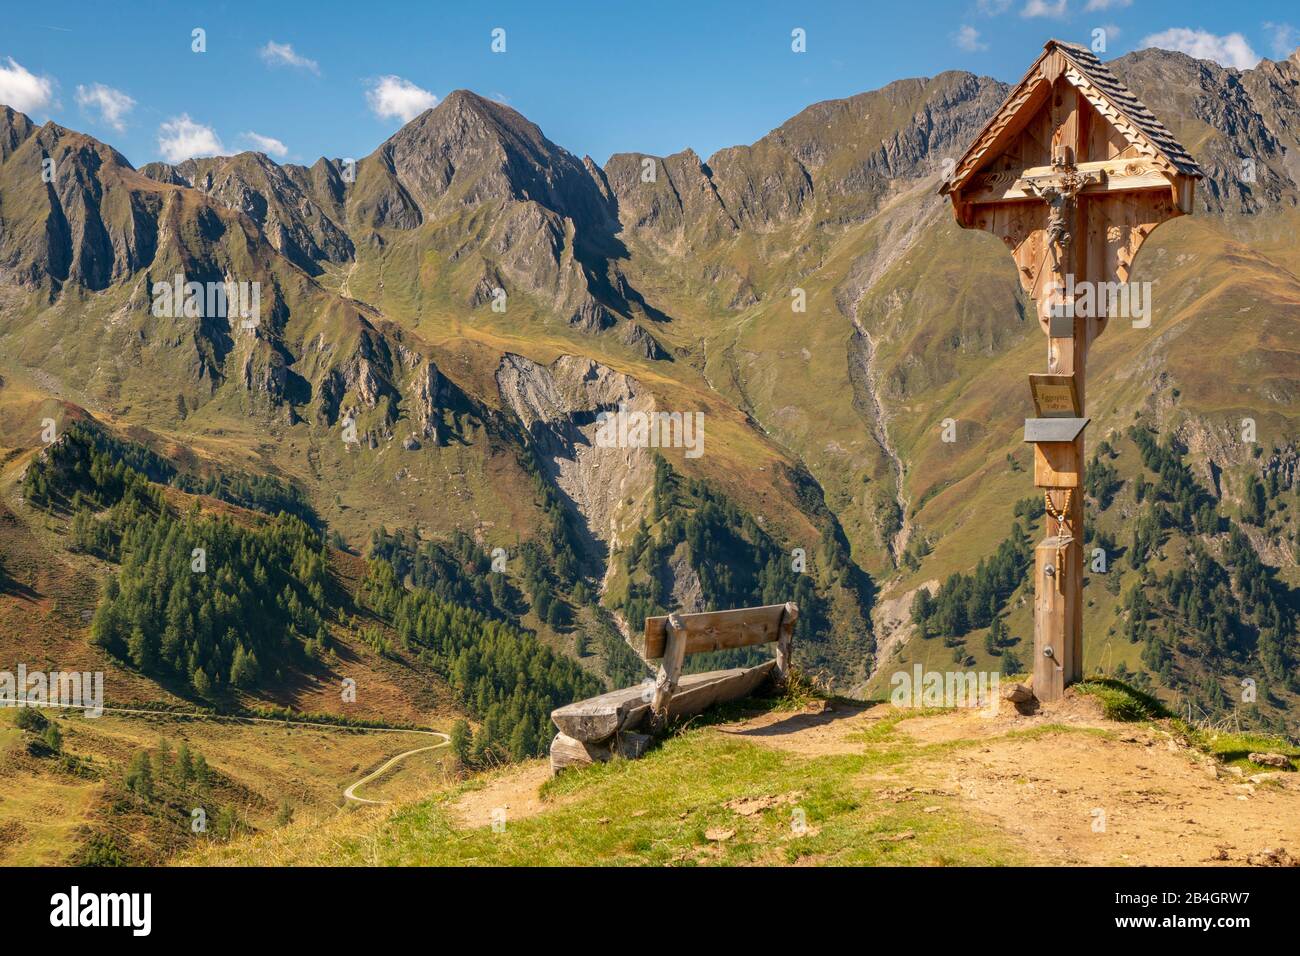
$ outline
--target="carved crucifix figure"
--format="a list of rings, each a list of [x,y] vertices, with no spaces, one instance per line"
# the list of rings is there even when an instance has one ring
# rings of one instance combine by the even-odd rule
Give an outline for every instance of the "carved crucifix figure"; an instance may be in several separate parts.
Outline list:
[[[1191,212],[1195,180],[1202,176],[1194,161],[1152,114],[1087,49],[1053,39],[960,160],[940,190],[951,198],[959,225],[997,234],[1012,253],[1024,291],[1032,298],[1048,345],[1047,375],[1030,375],[1035,417],[1026,420],[1025,440],[1034,444],[1035,482],[1044,495],[1046,536],[1037,548],[1034,573],[1035,619],[1034,694],[1041,700],[1053,700],[1082,675],[1084,469],[1085,373],[1088,350],[1108,320],[1114,290],[1128,281],[1132,261],[1145,238],[1162,221]]]
[[[1081,173],[1078,168],[1058,156],[1053,159],[1052,167],[1055,173],[1049,176],[1028,176],[1023,179],[1026,191],[1048,203],[1049,211],[1046,231],[1048,242],[1053,248],[1066,246],[1070,242],[1071,220],[1077,201],[1078,194],[1085,185],[1100,181],[1100,173],[1096,171]]]

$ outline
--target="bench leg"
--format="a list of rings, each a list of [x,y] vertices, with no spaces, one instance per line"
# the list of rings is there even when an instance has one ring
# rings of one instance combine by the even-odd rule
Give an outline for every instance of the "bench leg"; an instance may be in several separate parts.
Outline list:
[[[685,654],[686,636],[684,625],[675,612],[670,616],[667,625],[667,637],[664,656],[657,674],[652,707],[653,722],[657,726],[661,726],[666,722],[669,705],[681,674]]]
[[[775,678],[778,685],[782,686],[789,680],[790,666],[790,656],[793,637],[793,632],[798,616],[798,606],[789,601],[785,606],[779,627],[779,633],[776,649],[776,670]]]

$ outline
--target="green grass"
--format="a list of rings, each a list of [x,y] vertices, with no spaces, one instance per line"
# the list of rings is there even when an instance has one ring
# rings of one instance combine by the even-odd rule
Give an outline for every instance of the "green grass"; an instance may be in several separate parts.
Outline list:
[[[1095,677],[1076,686],[1077,692],[1095,697],[1101,702],[1103,714],[1107,719],[1123,722],[1150,721],[1171,717],[1170,713],[1156,698],[1115,679]]]
[[[1093,678],[1076,686],[1078,692],[1096,697],[1101,702],[1104,716],[1108,719],[1121,722],[1139,722],[1168,721],[1168,726],[1190,744],[1226,766],[1237,767],[1251,774],[1279,769],[1249,761],[1249,753],[1276,753],[1291,757],[1291,770],[1300,769],[1300,747],[1279,736],[1267,734],[1212,731],[1194,727],[1177,718],[1155,698],[1114,679]]]
[[[1236,766],[1249,773],[1265,772],[1279,769],[1249,761],[1249,753],[1276,753],[1291,757],[1291,770],[1300,769],[1300,746],[1295,745],[1278,736],[1254,733],[1210,732],[1193,730],[1189,733],[1193,742],[1227,766]]]
[[[206,851],[184,861],[203,864],[494,865],[510,866],[653,865],[998,865],[1019,862],[1022,855],[1003,834],[957,808],[953,799],[940,795],[898,802],[888,790],[913,781],[906,772],[914,762],[974,744],[965,740],[923,747],[895,732],[894,724],[918,714],[904,711],[885,718],[855,752],[805,756],[721,734],[712,726],[694,726],[678,731],[640,761],[616,761],[564,773],[541,786],[546,811],[531,817],[507,820],[501,833],[488,826],[464,829],[452,809],[459,796],[485,786],[481,777],[436,796],[369,818],[349,813],[322,826],[295,827]],[[772,806],[745,817],[726,806],[730,800],[775,797]],[[727,840],[709,839],[709,831],[735,831]]]

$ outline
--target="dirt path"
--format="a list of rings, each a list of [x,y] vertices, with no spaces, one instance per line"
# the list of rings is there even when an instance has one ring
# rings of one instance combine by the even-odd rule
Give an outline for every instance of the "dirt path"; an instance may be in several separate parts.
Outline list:
[[[1034,851],[1026,862],[1093,865],[1152,865],[1245,864],[1249,856],[1267,848],[1286,847],[1293,856],[1300,852],[1300,787],[1295,773],[1264,775],[1258,784],[1226,770],[1167,731],[1133,728],[1078,718],[1076,727],[1105,729],[1108,735],[1063,732],[1027,739],[987,726],[982,745],[918,765],[918,774],[940,788],[958,793],[960,802],[992,820]],[[964,713],[950,718],[944,735],[967,730],[978,738],[980,728],[955,726],[981,720]],[[924,720],[903,722],[899,727],[925,741],[935,729]]]
[[[396,755],[388,760],[374,771],[347,787],[344,791],[345,799],[359,803],[371,805],[381,805],[392,801],[368,799],[356,796],[355,792],[357,788],[378,778],[395,765],[411,755],[428,751],[437,750],[450,745],[450,737],[444,734],[438,734],[444,738],[442,743],[410,750]]]
[[[337,731],[381,733],[402,733],[434,736],[446,738],[446,734],[437,731],[408,728],[361,726],[289,719],[263,718],[234,715],[191,713],[179,711],[152,710],[143,708],[137,709],[106,706],[99,709],[105,714],[145,716],[156,718],[235,723],[251,723],[313,728]],[[23,706],[43,708],[60,711],[83,711],[87,708],[29,702],[25,702]],[[0,707],[16,705],[6,700]]]
[[[339,287],[338,294],[343,297],[351,299],[350,286],[350,280],[358,265],[358,261],[355,257],[344,275]]]
[[[551,777],[549,762],[543,761],[520,770],[507,770],[489,781],[484,787],[464,793],[450,808],[462,827],[478,827],[492,824],[494,810],[504,810],[507,822],[534,816],[554,804],[543,804],[539,794],[540,787]]]
[[[898,780],[862,779],[863,788],[890,789],[892,800],[953,800],[961,811],[1011,835],[1026,850],[1025,863],[1060,865],[1244,865],[1252,854],[1281,847],[1300,857],[1300,773],[1277,773],[1251,777],[1223,767],[1166,730],[1104,720],[1090,698],[1074,698],[1028,718],[1006,708],[992,718],[972,709],[899,721],[897,731],[920,746],[966,743],[921,754],[905,773],[906,787],[897,787]],[[861,735],[892,710],[887,704],[819,713],[769,714],[719,729],[723,732],[805,756],[866,752],[872,746]]]
[[[741,738],[807,757],[815,757],[863,752],[865,744],[855,737],[892,711],[887,705],[869,705],[853,706],[837,705],[833,708],[787,712],[771,712],[742,722],[717,727],[720,733]]]

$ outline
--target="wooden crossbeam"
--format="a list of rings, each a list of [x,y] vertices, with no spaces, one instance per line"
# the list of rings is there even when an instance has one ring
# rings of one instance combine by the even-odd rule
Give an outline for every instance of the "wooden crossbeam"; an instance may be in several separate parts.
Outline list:
[[[1174,175],[1150,160],[1120,159],[1078,163],[1076,169],[1080,175],[1099,177],[1079,190],[1082,196],[1141,190],[1172,189],[1174,185]],[[1059,171],[1050,166],[1039,166],[1025,169],[991,172],[975,179],[970,187],[961,192],[961,201],[974,204],[986,204],[1021,201],[1039,201],[1039,194],[1032,189],[1035,183],[1051,182],[1059,177]]]

